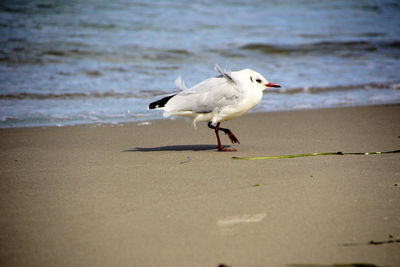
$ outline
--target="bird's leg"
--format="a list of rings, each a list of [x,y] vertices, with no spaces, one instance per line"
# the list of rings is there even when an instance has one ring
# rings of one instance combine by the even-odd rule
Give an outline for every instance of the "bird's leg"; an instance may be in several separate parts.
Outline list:
[[[238,141],[237,139],[229,129],[221,128],[219,127],[220,123],[216,123],[218,124],[215,126],[212,125],[210,121],[208,124],[208,127],[215,130],[215,132],[217,139],[218,144],[217,149],[219,151],[237,151],[234,149],[227,149],[223,148],[220,139],[219,134],[219,130],[221,130],[225,132],[231,140],[232,142],[231,135]],[[227,129],[229,132],[228,134],[226,131]]]
[[[219,123],[218,123],[214,130],[215,130],[215,132],[217,140],[218,145],[217,147],[218,151],[224,151],[224,148],[222,146],[219,135]]]
[[[229,138],[232,143],[240,143],[238,139],[233,133],[230,129],[224,128],[219,127],[219,122],[217,125],[218,129],[222,131],[227,135],[228,135]],[[212,122],[209,122],[208,125],[208,127],[212,129],[216,129],[217,128],[210,123]]]
[[[227,135],[228,135],[229,138],[233,145],[234,142],[235,143],[240,143],[236,136],[233,133],[230,129],[224,128],[220,128],[218,129],[222,131]]]

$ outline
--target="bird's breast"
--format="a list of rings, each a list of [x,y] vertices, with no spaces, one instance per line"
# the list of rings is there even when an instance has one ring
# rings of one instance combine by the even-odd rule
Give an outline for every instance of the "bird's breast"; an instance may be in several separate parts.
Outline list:
[[[255,91],[250,91],[245,94],[245,96],[241,102],[239,104],[243,107],[241,108],[247,110],[244,112],[246,112],[254,107],[261,101],[263,93],[262,92],[258,90],[253,90]]]
[[[224,108],[216,115],[215,122],[230,120],[238,117],[244,114],[251,109],[257,105],[260,101],[262,97],[262,92],[256,93],[258,92],[254,92],[249,94],[245,94],[241,101],[240,100],[237,104],[228,106]]]

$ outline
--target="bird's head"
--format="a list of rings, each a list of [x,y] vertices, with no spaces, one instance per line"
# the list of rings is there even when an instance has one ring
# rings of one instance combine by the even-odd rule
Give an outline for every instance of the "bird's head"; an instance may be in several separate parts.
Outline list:
[[[250,69],[245,69],[237,72],[237,76],[243,85],[244,84],[245,84],[259,90],[264,91],[265,89],[272,88],[280,88],[281,86],[277,84],[270,82],[263,77],[262,75],[255,71]]]

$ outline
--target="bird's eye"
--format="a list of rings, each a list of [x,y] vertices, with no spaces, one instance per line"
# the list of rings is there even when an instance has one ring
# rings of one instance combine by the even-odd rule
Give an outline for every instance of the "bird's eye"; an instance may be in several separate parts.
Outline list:
[[[261,79],[256,79],[256,82],[261,83],[262,82]]]
[[[251,76],[250,77],[251,82],[253,82],[253,80]]]

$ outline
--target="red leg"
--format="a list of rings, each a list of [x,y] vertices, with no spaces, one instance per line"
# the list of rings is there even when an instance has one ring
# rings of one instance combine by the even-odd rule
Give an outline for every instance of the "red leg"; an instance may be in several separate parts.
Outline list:
[[[226,129],[220,128],[220,130],[224,131],[225,134],[229,136],[228,137],[232,143],[232,144],[236,143],[240,143],[238,139],[233,133],[233,132],[228,129]]]
[[[215,128],[215,131],[217,139],[218,145],[217,150],[220,151],[237,151],[234,149],[227,149],[222,147],[219,135],[219,122]],[[229,137],[231,136],[229,135],[228,135]]]

